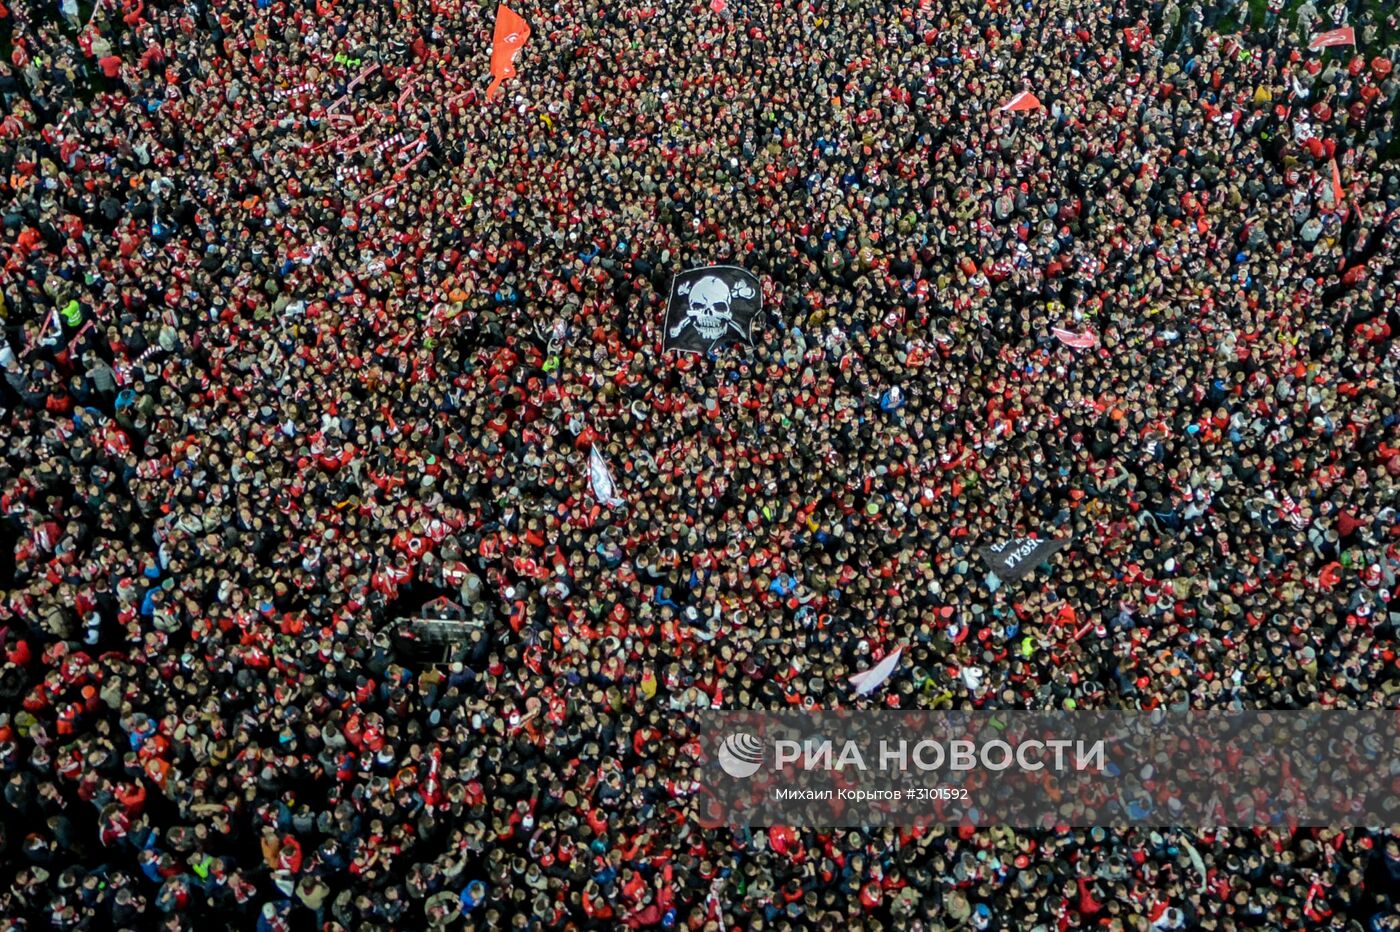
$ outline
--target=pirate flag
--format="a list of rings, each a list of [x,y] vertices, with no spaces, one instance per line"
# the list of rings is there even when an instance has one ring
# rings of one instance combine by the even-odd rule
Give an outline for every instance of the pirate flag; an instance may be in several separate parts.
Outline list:
[[[762,307],[761,287],[757,278],[745,269],[733,266],[707,266],[678,273],[673,278],[665,321],[663,349],[705,354],[729,338],[753,347],[752,326]]]

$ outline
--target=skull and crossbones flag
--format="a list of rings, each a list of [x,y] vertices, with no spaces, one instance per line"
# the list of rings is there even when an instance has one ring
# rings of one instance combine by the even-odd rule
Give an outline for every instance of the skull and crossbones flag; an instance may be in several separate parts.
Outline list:
[[[707,266],[678,273],[674,276],[664,324],[663,349],[705,354],[729,338],[753,347],[752,327],[762,308],[762,292],[759,280],[747,270],[734,266]]]

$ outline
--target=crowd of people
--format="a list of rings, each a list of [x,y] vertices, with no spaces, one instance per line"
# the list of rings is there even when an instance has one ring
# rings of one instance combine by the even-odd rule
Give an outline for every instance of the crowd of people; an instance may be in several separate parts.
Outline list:
[[[11,60],[0,64],[3,363],[0,735],[0,912],[10,928],[113,929],[635,928],[738,929],[1400,929],[1400,828],[1312,829],[739,829],[701,825],[703,761],[686,714],[700,708],[1092,709],[1396,708],[1400,474],[1400,186],[1396,6],[1200,0],[793,0],[518,3],[531,37],[496,99],[485,97],[495,4],[436,0],[4,1]],[[710,264],[744,265],[763,282],[765,311],[752,348],[732,342],[705,356],[662,353],[661,325],[673,273]],[[474,624],[445,664],[414,663],[395,644],[393,620],[447,595]],[[1071,539],[1049,565],[1014,583],[989,574],[979,549],[1029,534]],[[857,697],[846,679],[900,649],[900,664],[879,691]],[[600,504],[588,481],[590,450],[610,462],[621,505]],[[1356,44],[1309,49],[1314,36],[1349,25]],[[1002,111],[1023,90],[1044,106]]]

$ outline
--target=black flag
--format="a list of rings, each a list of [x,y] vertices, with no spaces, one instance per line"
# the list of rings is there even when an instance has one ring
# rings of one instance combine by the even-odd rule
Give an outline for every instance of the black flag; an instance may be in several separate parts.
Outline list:
[[[676,350],[704,354],[727,340],[734,340],[753,347],[752,326],[762,307],[761,287],[757,278],[745,269],[733,266],[707,266],[678,273],[673,277],[664,328],[663,347],[665,351]]]
[[[1055,553],[1070,543],[1069,539],[1049,539],[1015,538],[1003,543],[982,548],[980,552],[992,571],[1001,579],[1009,582],[1021,579]]]

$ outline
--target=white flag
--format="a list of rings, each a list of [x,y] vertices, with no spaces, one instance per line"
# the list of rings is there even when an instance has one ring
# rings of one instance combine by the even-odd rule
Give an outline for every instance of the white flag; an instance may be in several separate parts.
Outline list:
[[[592,489],[599,502],[609,507],[615,507],[624,504],[624,500],[618,497],[615,492],[615,487],[607,464],[597,446],[591,447],[589,466]]]
[[[880,686],[889,678],[896,666],[902,652],[902,646],[892,652],[873,668],[848,677],[849,681],[855,689],[858,696],[868,695]]]

